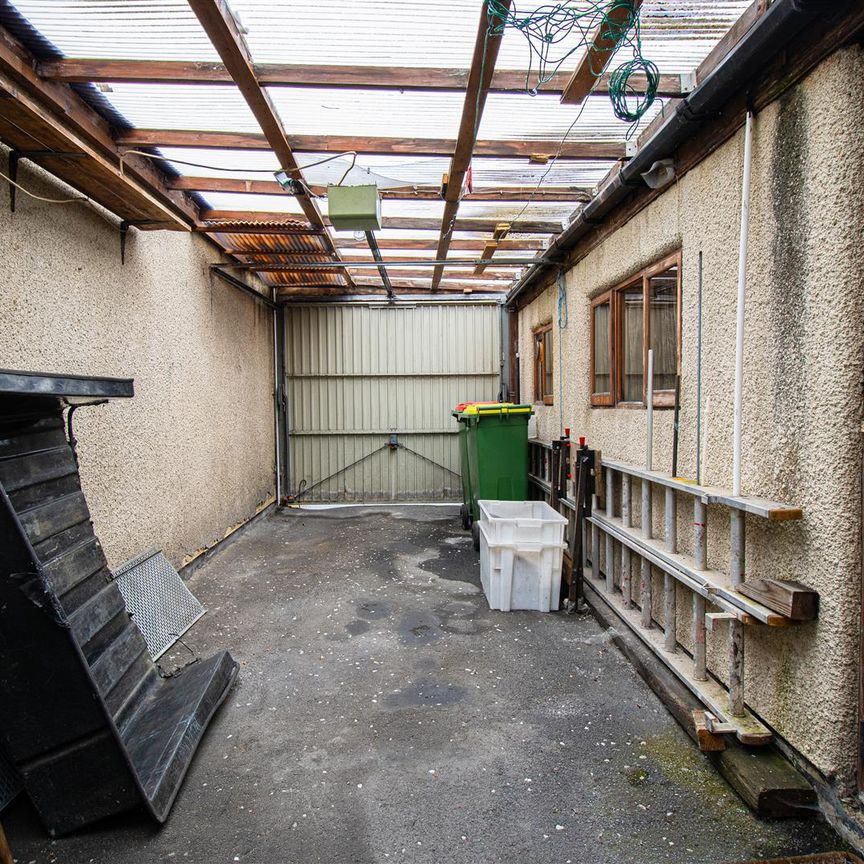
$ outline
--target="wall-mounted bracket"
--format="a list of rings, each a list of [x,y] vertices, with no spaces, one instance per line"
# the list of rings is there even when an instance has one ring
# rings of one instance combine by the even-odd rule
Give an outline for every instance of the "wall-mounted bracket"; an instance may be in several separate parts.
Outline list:
[[[682,96],[684,96],[692,92],[695,88],[697,83],[695,71],[685,72],[680,74],[680,92]]]
[[[127,235],[130,227],[139,227],[147,225],[165,224],[164,220],[122,220],[119,226],[120,238],[120,250],[121,266],[125,264],[125,252]]]
[[[70,158],[83,158],[87,154],[77,151],[30,150],[13,150],[9,152],[8,162],[10,201],[10,212],[15,213],[17,193],[16,185],[18,164],[21,159],[29,159],[34,162],[41,157]]]

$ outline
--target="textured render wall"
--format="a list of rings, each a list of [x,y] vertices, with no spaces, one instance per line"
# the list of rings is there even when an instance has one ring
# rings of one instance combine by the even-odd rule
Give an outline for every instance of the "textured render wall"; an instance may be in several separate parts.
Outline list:
[[[2,185],[0,203],[0,368],[135,378],[135,398],[77,411],[74,419],[83,483],[97,532],[113,567],[150,545],[159,545],[178,567],[273,497],[274,479],[272,312],[209,275],[208,264],[218,259],[217,250],[201,238],[187,233],[129,231],[125,266],[121,266],[116,221],[83,205],[60,206],[40,203],[19,193],[16,214],[9,213],[6,185]],[[65,197],[71,191],[22,162],[18,181],[44,196]]]
[[[864,208],[859,188],[862,169],[864,54],[859,46],[836,53],[798,86],[762,112],[755,120],[746,323],[742,490],[803,506],[803,522],[768,526],[747,517],[747,575],[799,579],[819,591],[821,607],[817,622],[783,630],[754,627],[746,628],[745,694],[749,705],[843,790],[851,783],[855,755],[860,593],[862,330],[864,326]],[[571,324],[564,332],[564,423],[610,457],[643,464],[646,414],[643,410],[590,408],[588,350],[590,299],[675,248],[683,248],[683,361],[679,475],[695,477],[697,260],[700,249],[704,256],[702,382],[707,438],[702,478],[706,484],[730,486],[736,289],[743,130],[574,267],[566,276]],[[520,352],[530,358],[531,327],[554,318],[554,287],[528,306],[520,316]],[[671,469],[672,413],[655,411],[654,468]],[[725,565],[729,524],[712,507],[708,562]],[[547,439],[558,435],[560,403],[549,409],[537,405],[539,435]],[[725,632],[708,636],[711,667],[725,680]],[[688,645],[689,610],[683,590],[679,592],[679,640]],[[692,522],[679,499],[679,537],[685,549]],[[530,363],[522,362],[522,393],[531,394]],[[654,498],[656,529],[661,530],[662,500]],[[557,399],[560,369],[556,344],[555,393]],[[657,580],[653,597],[662,597]],[[654,617],[663,620],[659,602]]]

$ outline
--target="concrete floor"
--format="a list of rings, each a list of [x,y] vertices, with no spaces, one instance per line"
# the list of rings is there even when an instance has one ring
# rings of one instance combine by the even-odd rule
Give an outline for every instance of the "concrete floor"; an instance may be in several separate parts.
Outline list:
[[[591,617],[490,612],[480,590],[478,561],[451,508],[403,507],[282,512],[258,522],[194,573],[189,584],[210,611],[184,640],[199,655],[228,645],[241,665],[240,678],[204,741],[167,825],[158,830],[139,814],[125,815],[88,832],[51,842],[45,837],[28,802],[19,799],[3,816],[18,862],[138,864],[161,861],[339,864],[529,862],[535,864],[610,864],[614,862],[721,862],[836,849],[842,845],[822,821],[772,823],[756,820],[712,769]],[[188,656],[182,648],[162,662],[164,667],[185,663]]]

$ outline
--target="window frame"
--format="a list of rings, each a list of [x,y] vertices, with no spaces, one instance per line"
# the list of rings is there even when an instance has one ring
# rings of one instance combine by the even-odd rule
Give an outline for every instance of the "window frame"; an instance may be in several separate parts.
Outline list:
[[[537,359],[537,345],[538,339],[544,339],[546,332],[550,333],[549,344],[551,350],[552,337],[551,332],[553,328],[551,321],[536,327],[532,330],[532,354],[534,385],[534,404],[541,404],[551,407],[554,403],[553,394],[544,392],[547,368],[546,363],[546,353],[545,348],[542,363]]]
[[[682,249],[675,252],[638,271],[591,301],[589,382],[591,407],[646,408],[647,404],[647,378],[648,352],[651,340],[650,331],[650,284],[652,278],[675,266],[677,271],[676,302],[677,306],[676,335],[676,370],[680,375],[681,363],[682,315]],[[623,292],[641,285],[643,309],[643,364],[642,373],[643,381],[641,401],[623,401],[623,368],[621,347],[623,343]],[[594,393],[594,377],[595,361],[594,332],[595,308],[607,301],[610,305],[610,393]],[[655,408],[674,408],[675,390],[654,390],[653,403]]]
[[[591,301],[590,362],[590,374],[591,406],[610,407],[615,404],[617,365],[615,355],[616,341],[613,337],[614,324],[616,319],[614,290],[608,290]],[[594,393],[595,371],[595,358],[594,327],[596,307],[609,303],[609,316],[608,331],[610,388],[608,392]]]

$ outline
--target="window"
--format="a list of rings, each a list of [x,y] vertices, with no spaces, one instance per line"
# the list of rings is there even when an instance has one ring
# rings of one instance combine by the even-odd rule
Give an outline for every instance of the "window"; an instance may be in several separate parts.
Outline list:
[[[655,407],[671,407],[674,403],[675,382],[680,360],[680,291],[681,257],[679,252],[634,275],[620,285],[594,299],[591,308],[590,372],[591,380],[591,402],[592,406],[644,405],[647,397],[648,350],[653,349],[654,376],[653,381]]]
[[[552,324],[548,324],[535,330],[533,334],[534,366],[534,396],[535,402],[552,405],[553,373]]]

